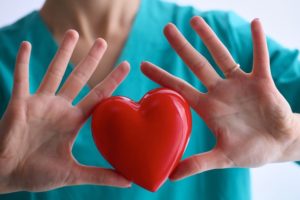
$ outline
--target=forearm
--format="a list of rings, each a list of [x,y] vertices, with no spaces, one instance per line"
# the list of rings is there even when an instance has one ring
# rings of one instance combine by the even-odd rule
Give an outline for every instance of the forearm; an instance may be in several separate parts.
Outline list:
[[[283,150],[282,155],[278,162],[296,161],[300,161],[300,114],[296,113],[294,115],[292,126],[290,130],[290,132],[288,136],[286,136],[290,138],[290,142],[288,143],[287,144],[285,149]]]

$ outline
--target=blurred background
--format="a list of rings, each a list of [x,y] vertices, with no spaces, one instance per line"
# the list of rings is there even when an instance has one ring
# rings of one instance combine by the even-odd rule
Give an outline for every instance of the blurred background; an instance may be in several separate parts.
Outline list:
[[[201,10],[230,10],[234,11],[249,21],[255,18],[260,18],[267,34],[287,47],[294,49],[300,49],[300,25],[298,21],[300,18],[300,12],[298,11],[300,6],[300,1],[296,0],[242,0],[168,0],[184,5],[193,5]],[[300,173],[300,166],[293,163],[285,163],[283,164],[272,164],[251,170],[252,174],[252,181],[253,199],[256,200],[300,200],[300,189],[299,185]],[[3,0],[0,3],[0,27],[4,26],[13,22],[27,13],[40,8],[44,1],[45,0],[33,0],[29,1],[11,0],[7,1]]]

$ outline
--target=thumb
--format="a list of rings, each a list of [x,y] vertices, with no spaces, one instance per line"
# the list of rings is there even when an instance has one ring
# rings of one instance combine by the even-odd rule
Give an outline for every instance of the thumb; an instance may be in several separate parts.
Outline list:
[[[210,170],[215,169],[219,169],[233,167],[234,163],[221,151],[217,149],[216,149],[211,150],[211,151],[195,155],[188,158],[180,162],[169,177],[172,181],[176,181],[196,174]]]
[[[101,185],[119,187],[126,188],[131,186],[131,182],[115,171],[111,169],[100,168],[96,167],[86,166],[78,164],[74,169],[73,174],[72,172],[73,175],[68,184],[73,185],[80,185],[84,184]]]

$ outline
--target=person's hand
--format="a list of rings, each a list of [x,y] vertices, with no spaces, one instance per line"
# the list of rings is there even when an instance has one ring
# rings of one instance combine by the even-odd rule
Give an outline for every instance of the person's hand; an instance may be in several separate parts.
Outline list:
[[[141,69],[150,79],[166,87],[173,89],[183,95],[215,135],[217,141],[216,145],[211,151],[195,155],[182,161],[173,172],[170,177],[174,181],[198,173],[213,169],[236,167],[255,167],[270,163],[296,159],[300,159],[299,133],[299,117],[293,114],[289,105],[277,89],[272,79],[266,40],[259,20],[255,20],[251,23],[254,49],[253,71],[249,73],[243,72],[233,59],[229,52],[202,18],[196,16],[190,21],[193,28],[202,39],[225,76],[225,79],[221,78],[207,60],[195,50],[172,24],[166,25],[165,34],[171,45],[179,55],[206,87],[209,92],[203,93],[198,91],[186,82],[147,62],[142,64]],[[291,130],[297,126],[297,131]],[[297,149],[292,147],[297,143]]]
[[[6,111],[0,122],[0,193],[20,191],[43,191],[69,185],[89,184],[104,185],[123,187],[129,187],[131,183],[113,170],[81,165],[76,161],[71,152],[74,141],[79,130],[91,113],[94,106],[103,99],[110,96],[115,89],[122,81],[129,72],[129,65],[126,61],[121,64],[99,84],[80,102],[73,107],[72,102],[94,71],[106,49],[106,42],[102,39],[97,39],[87,55],[73,71],[60,90],[56,92],[78,39],[78,33],[73,30],[69,30],[65,35],[61,45],[50,65],[46,74],[39,88],[35,94],[30,95],[29,91],[28,74],[28,69],[31,46],[29,42],[23,42],[20,47],[16,62],[13,91],[12,96]]]

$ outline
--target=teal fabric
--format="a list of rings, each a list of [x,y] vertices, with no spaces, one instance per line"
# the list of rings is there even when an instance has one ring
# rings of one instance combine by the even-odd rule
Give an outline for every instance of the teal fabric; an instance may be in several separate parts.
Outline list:
[[[130,74],[113,95],[127,96],[137,101],[148,91],[159,86],[148,79],[140,72],[139,66],[142,60],[149,60],[162,67],[173,74],[186,80],[201,91],[205,91],[204,87],[188,69],[171,48],[162,34],[163,27],[169,22],[175,23],[192,44],[217,68],[202,41],[192,30],[189,24],[190,18],[195,15],[201,15],[209,24],[228,48],[236,60],[246,72],[250,72],[252,65],[252,43],[249,23],[242,19],[234,13],[217,11],[202,12],[191,7],[182,7],[177,5],[156,0],[142,0],[141,4],[128,39],[118,61],[127,60],[131,63],[132,69]],[[66,187],[46,192],[35,193],[21,192],[4,195],[0,195],[0,199],[82,199],[105,199],[112,200],[116,199],[147,200],[167,199],[178,200],[182,199],[233,200],[246,200],[251,199],[250,176],[248,169],[225,169],[223,170],[214,170],[197,175],[178,182],[167,181],[157,192],[153,193],[145,190],[135,185],[128,189],[120,189],[116,188],[91,185]],[[24,40],[30,41],[33,47],[30,65],[30,92],[35,92],[57,48],[57,44],[37,11],[26,16],[15,23],[0,30],[0,116],[2,116],[9,101],[11,95],[15,57],[20,43]],[[300,98],[300,65],[298,59],[298,51],[292,51],[284,48],[272,40],[268,38],[273,76],[279,89],[288,100],[294,111],[300,112],[300,106],[298,102]],[[97,150],[92,138],[90,128],[90,119],[81,129],[74,145],[73,154],[79,162],[89,165],[109,167],[109,164],[105,161]],[[193,112],[193,125],[191,138],[184,157],[209,150],[215,145],[215,139],[203,121]],[[85,86],[76,99],[75,103],[90,91],[89,87]],[[70,62],[65,76],[69,75],[73,67]]]

